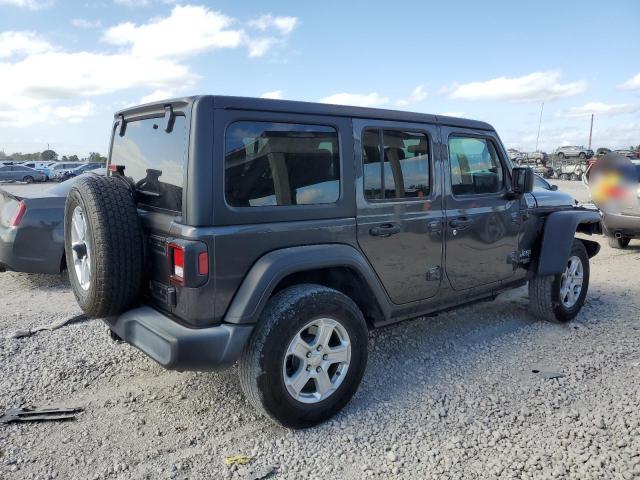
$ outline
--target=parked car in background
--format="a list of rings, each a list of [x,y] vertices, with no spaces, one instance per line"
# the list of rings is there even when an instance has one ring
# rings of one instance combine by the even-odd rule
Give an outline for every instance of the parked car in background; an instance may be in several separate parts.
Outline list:
[[[33,190],[21,195],[12,194],[0,188],[0,272],[8,270],[31,273],[59,273],[65,268],[63,239],[64,235],[63,220],[66,197],[73,184],[80,176],[58,185],[54,185],[43,192]],[[91,172],[101,175],[106,175],[106,169],[102,168]]]
[[[514,161],[516,164],[522,166],[527,166],[533,169],[536,174],[541,176],[545,178],[550,178],[554,175],[554,171],[552,167],[546,165],[546,161],[541,160],[534,157],[522,157]]]
[[[513,148],[508,148],[507,151],[510,160],[516,162],[523,157],[523,153],[518,150]]]
[[[593,150],[586,148],[583,146],[563,146],[557,148],[555,152],[556,156],[560,159],[568,158],[577,157],[581,159],[586,159],[591,158],[594,154]]]
[[[565,158],[557,158],[553,163],[554,177],[563,180],[570,180],[574,181],[581,180],[588,167],[588,160],[578,157],[574,157],[569,159]]]
[[[0,167],[0,181],[22,181],[28,183],[46,181],[46,176],[42,173],[32,168],[21,165],[7,165]]]
[[[45,162],[39,161],[41,162],[24,162],[20,163],[20,165],[29,167],[34,169],[44,174],[47,180],[49,180],[51,173],[51,167],[56,164],[56,162],[48,161],[43,161]]]
[[[54,180],[58,181],[64,176],[65,172],[69,171],[85,164],[81,162],[57,162],[52,168],[50,178]]]
[[[595,158],[599,158],[605,155],[606,154],[611,152],[611,149],[602,147],[597,149],[594,156]]]
[[[635,159],[640,158],[640,153],[632,150],[626,149],[617,149],[619,150],[615,150],[615,152],[624,156],[631,159]]]
[[[65,171],[61,174],[59,180],[64,181],[70,178],[76,177],[81,174],[87,172],[101,168],[105,168],[105,165],[100,163],[88,163],[83,165],[82,165],[73,169]]]

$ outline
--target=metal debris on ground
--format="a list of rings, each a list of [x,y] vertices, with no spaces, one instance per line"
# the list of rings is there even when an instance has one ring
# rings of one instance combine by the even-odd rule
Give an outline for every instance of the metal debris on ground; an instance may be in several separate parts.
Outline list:
[[[224,458],[224,462],[227,466],[240,465],[244,465],[248,464],[251,460],[251,457],[244,455],[238,455],[227,456]]]
[[[68,318],[57,321],[46,325],[35,327],[31,329],[25,330],[18,330],[13,332],[6,337],[12,339],[16,339],[20,338],[29,337],[34,334],[41,331],[46,330],[52,331],[60,328],[70,323],[77,321],[86,320],[87,318],[86,316],[81,314]]]
[[[80,407],[66,408],[50,407],[32,408],[25,407],[21,408],[16,408],[8,409],[0,418],[0,424],[16,422],[58,421],[63,421],[75,419],[78,414],[82,413],[84,409]]]
[[[534,369],[533,368],[532,373],[539,374],[542,378],[547,379],[552,379],[565,377],[566,375],[556,370],[546,370]]]

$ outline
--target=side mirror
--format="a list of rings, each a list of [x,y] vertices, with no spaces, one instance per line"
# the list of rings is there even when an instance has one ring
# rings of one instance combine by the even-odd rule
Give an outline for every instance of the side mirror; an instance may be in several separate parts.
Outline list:
[[[556,191],[558,190],[558,186],[556,185],[551,185],[551,189],[552,191]]]
[[[528,167],[514,167],[512,171],[512,189],[513,193],[521,195],[525,193],[529,193],[533,190],[534,174],[533,170]]]

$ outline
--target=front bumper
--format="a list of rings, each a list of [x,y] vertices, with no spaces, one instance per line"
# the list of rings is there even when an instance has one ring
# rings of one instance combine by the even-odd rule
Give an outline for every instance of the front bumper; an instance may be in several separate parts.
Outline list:
[[[105,320],[110,329],[121,338],[142,351],[167,369],[186,371],[199,371],[214,370],[233,364],[239,357],[253,329],[253,325],[239,325],[225,324],[204,328],[193,328],[185,327],[161,312],[148,306],[143,306],[124,313],[117,317],[112,317]]]

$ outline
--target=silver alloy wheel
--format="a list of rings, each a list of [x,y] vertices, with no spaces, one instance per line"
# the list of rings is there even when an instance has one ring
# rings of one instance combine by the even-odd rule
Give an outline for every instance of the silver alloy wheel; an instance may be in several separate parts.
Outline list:
[[[343,381],[350,364],[351,354],[351,343],[347,331],[338,321],[328,318],[319,318],[310,322],[299,331],[290,342],[284,357],[282,372],[285,385],[288,392],[295,400],[309,404],[316,403],[326,399],[338,388]]]
[[[88,290],[91,283],[91,266],[90,262],[91,254],[91,248],[87,233],[87,226],[82,208],[78,205],[73,211],[71,223],[71,244],[75,275],[78,282],[83,290]]]
[[[581,259],[577,256],[572,256],[569,259],[565,270],[561,277],[560,284],[560,300],[564,307],[568,308],[572,308],[577,302],[581,292],[583,284],[583,268]]]

